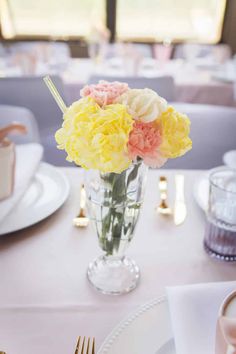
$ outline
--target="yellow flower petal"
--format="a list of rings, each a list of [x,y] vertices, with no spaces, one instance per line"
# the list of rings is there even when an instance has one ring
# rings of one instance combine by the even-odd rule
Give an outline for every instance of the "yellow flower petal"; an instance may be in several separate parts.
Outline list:
[[[160,147],[160,151],[163,157],[170,158],[175,158],[183,155],[192,148],[192,142],[189,137],[190,127],[190,121],[187,115],[177,112],[173,107],[169,107],[156,121],[160,127],[162,136],[162,143]]]
[[[112,172],[119,173],[128,168],[132,161],[128,158],[127,149],[127,143],[129,138],[129,134],[132,129],[134,121],[124,105],[118,104],[109,105],[102,109],[91,97],[86,97],[81,99],[70,106],[64,115],[64,120],[61,128],[56,132],[55,137],[59,149],[63,149],[68,153],[67,160],[72,161],[86,169],[97,169],[105,173]]]

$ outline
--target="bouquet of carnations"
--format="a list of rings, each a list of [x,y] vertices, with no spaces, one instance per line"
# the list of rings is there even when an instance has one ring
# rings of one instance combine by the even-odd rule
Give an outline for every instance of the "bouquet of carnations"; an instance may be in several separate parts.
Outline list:
[[[75,163],[90,171],[86,175],[86,191],[88,195],[89,214],[95,224],[100,246],[105,253],[89,264],[88,273],[88,278],[95,287],[106,294],[122,294],[135,288],[140,277],[138,268],[135,262],[124,255],[126,248],[133,237],[144,195],[147,166],[159,168],[170,158],[175,158],[184,154],[193,147],[189,137],[190,121],[186,115],[178,112],[172,107],[167,104],[166,100],[150,89],[130,89],[126,83],[101,81],[96,85],[87,85],[81,91],[82,98],[75,102],[69,107],[62,108],[65,112],[62,126],[56,133],[56,139],[59,149],[64,149],[67,154],[67,160]]]
[[[106,173],[120,173],[128,168],[133,162],[141,159],[146,165],[156,168],[160,167],[170,158],[175,158],[184,154],[193,147],[189,137],[190,121],[186,115],[178,112],[153,90],[147,88],[143,89],[132,89],[125,83],[100,81],[97,85],[86,85],[81,91],[82,98],[72,104],[65,112],[62,127],[57,131],[55,136],[59,149],[64,149],[67,154],[67,161],[72,161],[86,169],[94,169]]]

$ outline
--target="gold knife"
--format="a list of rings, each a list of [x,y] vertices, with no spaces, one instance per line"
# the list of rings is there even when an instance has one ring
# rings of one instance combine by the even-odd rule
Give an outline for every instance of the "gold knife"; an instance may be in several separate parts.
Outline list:
[[[184,179],[184,175],[180,174],[176,174],[178,175],[175,175],[175,182],[176,192],[174,210],[174,222],[176,226],[180,225],[185,221],[187,213],[187,210],[185,202],[184,191],[184,184],[185,180]]]

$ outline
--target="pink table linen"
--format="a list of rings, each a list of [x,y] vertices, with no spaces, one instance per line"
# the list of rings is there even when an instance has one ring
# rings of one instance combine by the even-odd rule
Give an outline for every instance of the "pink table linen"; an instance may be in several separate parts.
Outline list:
[[[186,198],[188,213],[185,223],[176,228],[171,220],[157,216],[154,209],[159,200],[158,191],[158,179],[160,175],[168,175],[170,187],[169,193],[171,206],[173,204],[175,171],[150,171],[148,179],[145,201],[136,234],[127,253],[136,260],[141,270],[141,283],[135,291],[127,295],[119,297],[103,296],[91,288],[86,278],[87,263],[100,253],[95,233],[91,224],[86,230],[76,229],[72,224],[72,219],[78,211],[80,185],[82,181],[83,172],[77,168],[63,168],[71,184],[71,192],[68,200],[62,208],[46,220],[32,227],[14,234],[0,237],[0,277],[1,281],[0,302],[0,349],[10,354],[17,354],[21,352],[25,354],[56,354],[73,353],[77,335],[91,335],[96,337],[98,347],[116,324],[140,305],[155,297],[163,295],[167,286],[216,281],[236,280],[235,265],[214,261],[205,254],[202,244],[204,232],[204,215],[195,202],[193,196],[193,183],[201,171],[184,171],[186,178]]]
[[[206,104],[227,106],[232,107],[236,106],[236,103],[234,97],[234,91],[233,84],[220,83],[216,82],[212,82],[208,83],[201,83],[196,84],[184,83],[176,83],[176,101],[181,102],[185,102],[199,104]]]

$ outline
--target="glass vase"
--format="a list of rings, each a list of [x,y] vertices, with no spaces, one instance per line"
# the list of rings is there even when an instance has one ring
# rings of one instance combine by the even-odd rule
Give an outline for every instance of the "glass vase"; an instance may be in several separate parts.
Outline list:
[[[120,174],[112,173],[102,173],[92,170],[86,172],[86,189],[88,201],[88,210],[90,218],[94,224],[98,238],[99,244],[104,253],[89,264],[87,275],[90,282],[95,288],[105,294],[112,294],[117,295],[129,292],[137,286],[140,276],[140,271],[135,261],[125,255],[126,250],[134,235],[135,228],[139,217],[140,210],[143,200],[147,168],[141,161],[134,163],[126,170]]]

